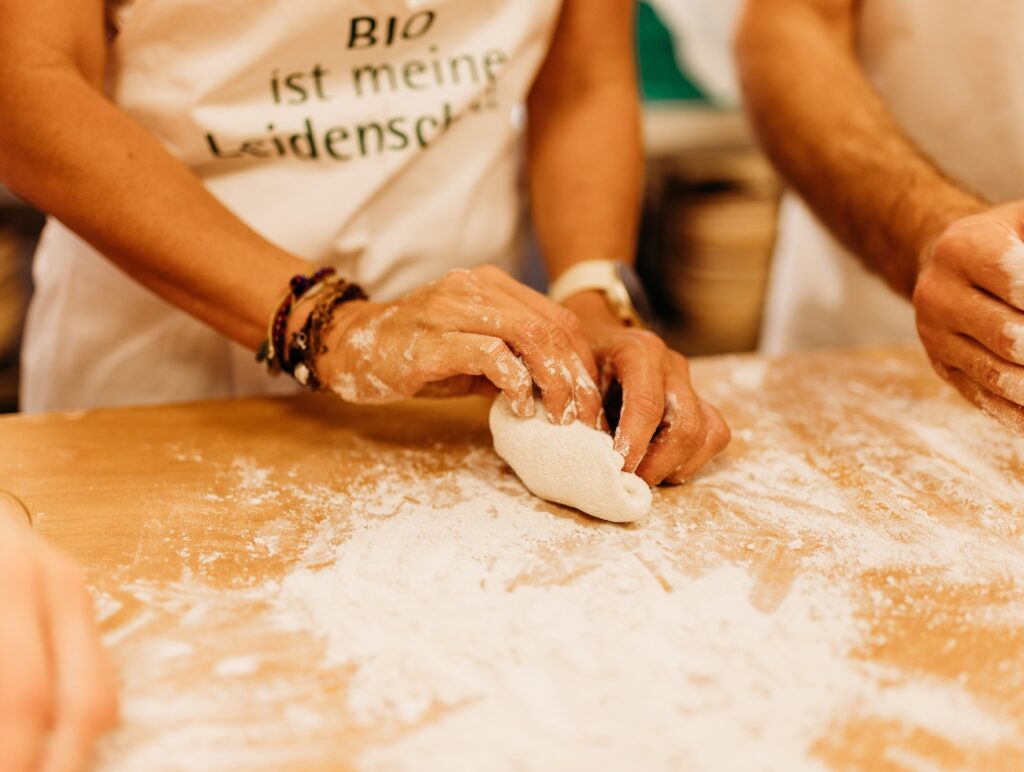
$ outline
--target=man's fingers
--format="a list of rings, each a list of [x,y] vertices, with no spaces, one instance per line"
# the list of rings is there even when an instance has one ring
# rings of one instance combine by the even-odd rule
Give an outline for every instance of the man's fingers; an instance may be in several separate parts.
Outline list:
[[[947,248],[961,255],[960,263],[973,283],[1019,310],[1024,311],[1024,245],[1014,227],[1008,223],[1003,226],[973,220],[952,228],[951,241]],[[995,259],[977,260],[979,254],[990,256]]]
[[[56,686],[56,720],[41,770],[45,772],[69,772],[83,767],[97,738],[113,726],[118,716],[115,681],[110,662],[101,642],[95,624],[92,602],[78,568],[67,559],[57,555],[49,564],[44,576],[44,596],[49,622],[49,647]]]
[[[1024,365],[1024,313],[988,292],[977,287],[959,283],[951,278],[930,280],[917,290],[917,310],[919,325],[941,330],[966,334],[1006,361]]]
[[[976,341],[964,335],[953,334],[943,331],[933,331],[929,328],[919,326],[919,333],[932,355],[936,357],[950,369],[959,370],[974,381],[986,391],[1018,405],[1024,405],[1024,367],[1001,359]]]
[[[1024,366],[1024,313],[976,288],[971,288],[968,302],[950,303],[947,312],[947,324],[956,332],[961,332],[977,341],[1004,360]]]
[[[668,484],[676,485],[684,483],[700,470],[705,465],[725,450],[731,440],[731,433],[727,424],[718,411],[711,405],[701,400],[700,405],[705,421],[706,428],[703,445],[684,464],[665,479]]]
[[[622,388],[622,408],[615,436],[615,450],[625,457],[624,470],[631,472],[635,471],[646,453],[654,435],[662,423],[665,412],[664,362],[666,349],[663,343],[654,334],[637,332],[627,338],[610,354],[608,360],[615,376]]]
[[[445,333],[445,346],[439,358],[438,369],[430,373],[435,380],[442,381],[463,375],[483,376],[507,397],[515,414],[525,418],[533,414],[533,380],[526,366],[502,340],[494,337],[469,333]]]
[[[997,395],[985,389],[976,381],[963,372],[953,368],[944,367],[940,365],[937,369],[966,399],[978,407],[985,414],[996,420],[1009,430],[1019,435],[1024,435],[1024,408]]]
[[[685,360],[669,351],[667,357],[672,364],[665,378],[666,408],[663,421],[646,454],[635,472],[650,485],[657,485],[678,469],[703,447],[707,430],[705,415],[701,409],[699,400],[690,383]]]
[[[11,541],[0,545],[0,758],[4,772],[35,772],[38,768],[51,725],[54,711],[51,674],[47,660],[41,610],[42,580],[37,567],[26,550],[28,545]],[[11,538],[11,531],[6,529],[1,538]]]

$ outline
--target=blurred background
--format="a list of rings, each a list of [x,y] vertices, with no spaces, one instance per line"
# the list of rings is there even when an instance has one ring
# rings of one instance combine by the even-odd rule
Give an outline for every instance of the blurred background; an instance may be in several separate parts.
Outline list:
[[[647,151],[647,186],[637,266],[653,299],[661,331],[671,345],[690,356],[753,350],[757,347],[771,252],[774,244],[779,184],[766,160],[759,154],[742,113],[731,57],[731,32],[742,0],[652,0],[638,3],[636,28]],[[25,310],[31,293],[30,260],[44,218],[0,188],[0,411],[16,410],[18,353]]]

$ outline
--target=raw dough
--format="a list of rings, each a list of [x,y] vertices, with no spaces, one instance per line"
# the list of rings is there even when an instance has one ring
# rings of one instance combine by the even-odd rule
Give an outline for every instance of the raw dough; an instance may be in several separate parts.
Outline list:
[[[624,458],[614,450],[612,438],[579,422],[566,426],[557,426],[550,423],[538,400],[534,417],[526,419],[515,417],[505,396],[498,396],[490,411],[490,424],[495,450],[512,468],[526,487],[538,497],[575,508],[587,514],[613,522],[631,522],[643,518],[651,508],[652,494],[648,485],[634,474],[623,472]]]

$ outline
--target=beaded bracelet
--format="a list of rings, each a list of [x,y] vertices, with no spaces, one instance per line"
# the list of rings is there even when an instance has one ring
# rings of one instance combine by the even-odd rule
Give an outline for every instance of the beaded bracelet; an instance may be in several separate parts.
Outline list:
[[[286,353],[285,339],[290,315],[297,302],[313,288],[321,284],[325,280],[336,273],[335,268],[321,268],[309,276],[299,274],[292,277],[289,282],[289,289],[279,302],[270,320],[266,337],[257,351],[256,358],[258,362],[266,362],[269,373],[276,374],[282,370],[283,358]]]
[[[367,300],[367,295],[360,286],[338,278],[328,278],[318,287],[316,303],[306,320],[301,330],[293,334],[283,368],[302,385],[314,390],[322,389],[323,385],[315,370],[315,362],[328,350],[323,340],[333,320],[335,310],[342,304],[357,300]]]

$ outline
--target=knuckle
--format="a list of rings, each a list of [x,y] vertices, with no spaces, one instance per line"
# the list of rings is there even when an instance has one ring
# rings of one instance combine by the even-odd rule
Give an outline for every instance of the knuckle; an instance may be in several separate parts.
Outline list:
[[[664,402],[651,392],[641,391],[630,395],[629,402],[629,406],[631,413],[639,418],[648,422],[653,422],[660,421],[664,412]]]
[[[480,351],[485,355],[493,360],[497,361],[505,359],[510,353],[503,341],[495,338],[490,338],[480,343]]]
[[[552,337],[552,327],[539,317],[533,316],[529,316],[516,324],[515,331],[518,337],[526,343],[535,347],[543,346],[549,343]]]
[[[666,347],[669,367],[674,371],[682,375],[686,378],[687,384],[689,381],[690,369],[689,360],[683,355]]]
[[[703,441],[708,432],[708,428],[700,415],[689,412],[677,416],[673,422],[673,429],[684,445],[688,447],[695,445]]]
[[[666,345],[659,335],[647,330],[637,330],[635,336],[648,351],[663,353],[668,350]]]
[[[732,439],[732,433],[730,427],[724,421],[720,419],[713,422],[710,433],[711,444],[717,453],[726,448],[730,443]]]
[[[944,294],[941,288],[941,281],[933,270],[926,270],[921,276],[915,286],[912,298],[913,305],[918,312],[927,315],[929,311],[939,304]]]
[[[449,272],[443,276],[439,283],[442,287],[459,289],[469,286],[473,277],[470,271],[466,269],[456,269]]]
[[[995,343],[996,353],[1009,361],[1019,363],[1024,363],[1024,330],[1016,330],[1012,328],[1005,328],[997,337]]]
[[[933,249],[934,260],[939,264],[958,263],[962,256],[971,251],[976,241],[975,234],[978,224],[973,218],[964,218],[951,224],[938,238]]]
[[[1003,379],[1004,373],[1002,368],[991,361],[985,360],[979,365],[978,375],[981,384],[991,391],[998,390],[1001,386]]]
[[[470,274],[478,278],[491,281],[503,278],[507,275],[503,270],[492,264],[486,264],[469,270]]]
[[[578,316],[570,310],[563,307],[559,306],[556,315],[556,322],[559,327],[572,337],[581,337],[585,335],[585,331],[582,323]]]

